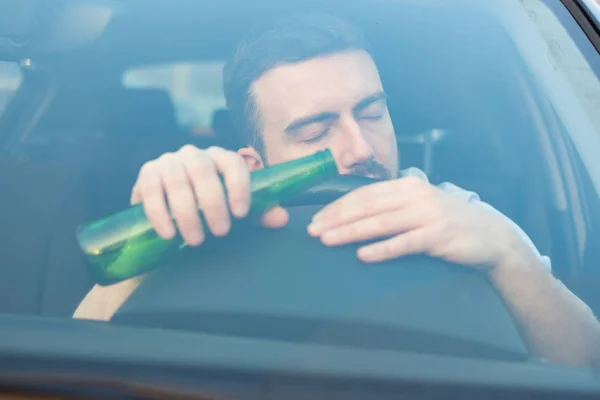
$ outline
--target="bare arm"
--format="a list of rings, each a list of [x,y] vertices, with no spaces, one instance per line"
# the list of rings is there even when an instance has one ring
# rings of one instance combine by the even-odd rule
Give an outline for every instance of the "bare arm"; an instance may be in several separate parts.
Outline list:
[[[79,305],[72,318],[79,319],[86,319],[107,321],[111,319],[114,314],[119,308],[129,297],[139,285],[144,278],[137,277],[109,286],[103,286],[95,285]]]
[[[532,354],[546,359],[552,362],[569,365],[596,365],[600,358],[600,324],[588,306],[572,293],[558,280],[554,278],[549,270],[527,249],[515,250],[523,246],[519,244],[514,247],[515,251],[503,262],[498,264],[489,274],[493,283],[508,305],[519,324]]]

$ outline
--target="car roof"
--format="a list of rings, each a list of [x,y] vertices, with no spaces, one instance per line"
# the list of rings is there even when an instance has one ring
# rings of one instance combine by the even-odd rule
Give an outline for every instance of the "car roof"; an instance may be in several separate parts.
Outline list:
[[[335,13],[351,22],[373,26],[386,19],[400,23],[406,18],[405,11],[412,7],[420,9],[428,8],[427,15],[436,18],[433,14],[441,12],[440,4],[444,4],[444,9],[473,2],[472,0],[455,0],[451,2],[436,0],[410,0],[401,2],[403,13],[389,13],[390,7],[395,7],[394,2],[374,0],[329,0],[323,3],[313,0],[254,0],[250,2],[246,0],[129,0],[125,1],[109,0],[24,0],[7,9],[0,7],[0,39],[0,59],[35,57],[52,57],[65,52],[78,55],[79,60],[105,54],[122,65],[130,65],[189,59],[224,59],[245,32],[252,27],[280,15],[309,10]],[[413,17],[419,13],[409,13]]]

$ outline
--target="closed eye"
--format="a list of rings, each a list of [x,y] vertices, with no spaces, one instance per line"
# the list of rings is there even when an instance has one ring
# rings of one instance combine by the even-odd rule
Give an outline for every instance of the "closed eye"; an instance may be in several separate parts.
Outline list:
[[[309,138],[304,138],[303,137],[302,142],[307,143],[311,143],[316,142],[323,138],[327,133],[329,133],[333,125],[334,124],[327,124],[327,126],[326,126],[320,130],[306,135]]]
[[[362,109],[357,111],[355,117],[359,120],[380,120],[384,116],[386,108],[386,102],[382,99],[370,104],[366,107]]]
[[[362,120],[374,120],[372,121],[380,120],[382,117],[383,119],[383,114],[378,114],[380,115],[364,116],[360,116],[359,119]]]
[[[357,121],[358,120],[376,121],[381,119],[385,114],[387,107],[387,95],[383,92],[378,92],[362,100],[356,105],[353,108],[353,114]]]

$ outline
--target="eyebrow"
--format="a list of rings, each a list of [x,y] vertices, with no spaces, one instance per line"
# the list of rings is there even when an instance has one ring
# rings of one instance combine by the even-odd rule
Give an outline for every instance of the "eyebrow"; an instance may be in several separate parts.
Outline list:
[[[291,123],[285,128],[285,132],[292,133],[306,126],[316,123],[334,120],[339,118],[339,114],[334,112],[326,112],[317,114],[302,118],[296,120]]]

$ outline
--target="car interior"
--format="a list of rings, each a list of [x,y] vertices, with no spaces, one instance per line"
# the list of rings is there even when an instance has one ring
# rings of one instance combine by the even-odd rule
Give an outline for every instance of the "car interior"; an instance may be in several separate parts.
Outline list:
[[[172,1],[97,2],[87,8],[83,2],[33,1],[22,2],[22,15],[31,31],[0,42],[0,52],[7,61],[21,62],[22,83],[0,117],[0,180],[4,194],[0,215],[0,252],[3,256],[0,284],[0,313],[69,317],[93,283],[75,239],[77,226],[129,206],[130,190],[143,163],[189,143],[202,147],[220,145],[233,149],[240,145],[225,137],[194,135],[177,121],[177,106],[168,90],[157,88],[128,88],[122,84],[124,72],[136,67],[175,64],[182,62],[199,63],[225,60],[244,33],[253,25],[282,14],[309,10],[333,12],[361,26],[372,44],[386,92],[398,140],[402,169],[411,166],[427,169],[432,183],[450,182],[474,192],[516,222],[529,235],[541,253],[552,257],[554,274],[575,286],[577,274],[569,266],[580,265],[571,209],[557,207],[557,178],[550,172],[540,129],[561,136],[561,124],[540,128],[539,117],[556,120],[551,107],[533,114],[531,100],[546,101],[504,26],[479,7],[444,5],[442,1],[370,2],[368,6],[359,1],[244,2]],[[440,130],[446,133],[430,144],[421,140],[424,134]],[[24,52],[17,39],[29,44]]]

